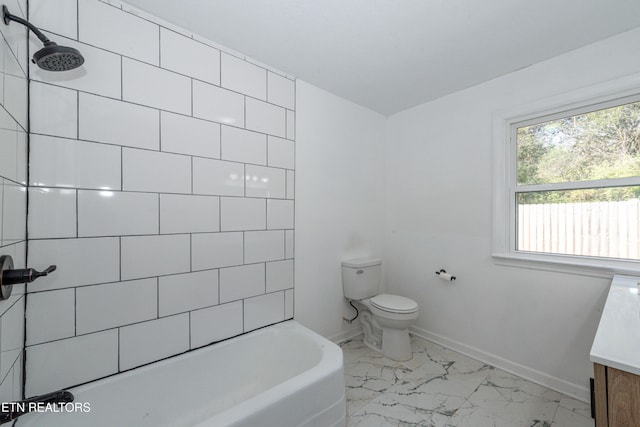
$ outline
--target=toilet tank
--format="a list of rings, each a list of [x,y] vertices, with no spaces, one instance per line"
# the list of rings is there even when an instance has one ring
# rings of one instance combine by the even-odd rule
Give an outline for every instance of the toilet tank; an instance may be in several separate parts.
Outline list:
[[[373,258],[362,258],[358,259],[344,260],[342,263],[342,279],[344,296],[349,299],[358,300],[369,298],[378,294],[381,275],[381,260]]]

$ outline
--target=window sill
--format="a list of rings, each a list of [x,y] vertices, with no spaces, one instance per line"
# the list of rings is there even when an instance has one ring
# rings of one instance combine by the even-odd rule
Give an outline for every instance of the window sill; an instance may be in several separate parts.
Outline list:
[[[611,279],[616,274],[636,276],[640,276],[640,262],[636,261],[593,259],[595,258],[564,255],[536,254],[532,253],[493,253],[494,264],[499,265],[538,270],[550,271],[569,274],[593,277],[607,278]]]

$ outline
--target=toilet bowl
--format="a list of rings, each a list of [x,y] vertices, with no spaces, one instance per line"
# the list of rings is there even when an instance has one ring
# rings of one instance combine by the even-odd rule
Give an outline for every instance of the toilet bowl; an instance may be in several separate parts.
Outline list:
[[[418,318],[418,304],[409,298],[390,294],[377,294],[380,280],[381,261],[377,259],[357,259],[344,261],[342,265],[343,287],[345,297],[355,304],[361,315],[361,321],[364,333],[364,343],[371,348],[381,353],[386,357],[398,361],[404,361],[412,359],[412,354],[408,328]]]

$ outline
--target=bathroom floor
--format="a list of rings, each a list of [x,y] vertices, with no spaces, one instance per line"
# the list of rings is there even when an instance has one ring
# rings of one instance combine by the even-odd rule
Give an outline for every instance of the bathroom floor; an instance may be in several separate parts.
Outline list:
[[[347,395],[348,427],[424,426],[445,427],[593,427],[589,405],[521,378],[475,360],[428,341],[412,337],[413,359],[406,362],[396,362],[385,358],[364,345],[361,336],[341,344],[344,354],[344,364]]]

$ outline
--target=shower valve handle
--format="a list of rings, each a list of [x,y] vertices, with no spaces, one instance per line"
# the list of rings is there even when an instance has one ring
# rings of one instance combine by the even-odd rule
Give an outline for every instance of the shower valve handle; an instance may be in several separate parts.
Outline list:
[[[51,265],[46,269],[40,272],[32,268],[9,270],[3,271],[2,284],[6,286],[11,285],[22,283],[29,283],[40,277],[46,276],[50,273],[56,270],[56,265]]]
[[[0,300],[5,300],[9,298],[12,291],[13,285],[23,283],[29,283],[40,277],[46,276],[57,269],[56,265],[52,265],[40,272],[32,268],[20,269],[14,269],[14,264],[11,256],[5,255],[7,256],[0,256]]]

